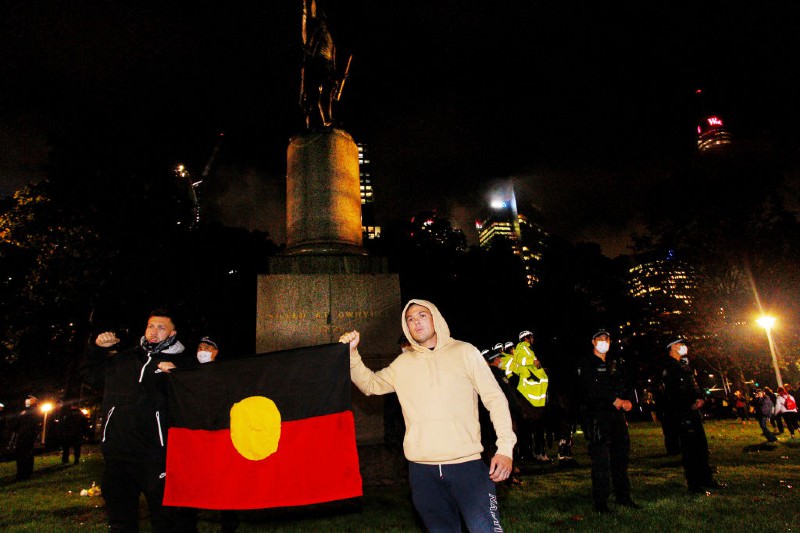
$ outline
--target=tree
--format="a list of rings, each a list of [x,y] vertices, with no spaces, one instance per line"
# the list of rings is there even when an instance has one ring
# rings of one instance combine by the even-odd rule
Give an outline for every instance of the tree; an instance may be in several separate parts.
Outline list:
[[[754,323],[754,319],[762,310],[781,314],[784,323],[793,326],[783,331],[783,364],[787,369],[795,365],[797,350],[798,303],[800,295],[800,270],[796,267],[800,249],[800,227],[794,213],[789,212],[784,205],[783,175],[774,155],[743,145],[738,150],[717,154],[703,154],[665,183],[659,196],[660,204],[648,214],[646,233],[638,238],[638,251],[660,251],[673,250],[691,264],[697,274],[698,286],[693,312],[694,320],[685,324],[685,333],[695,340],[695,352],[718,365],[739,369],[738,374],[761,371],[770,361],[754,353],[763,350],[764,335]],[[753,361],[764,361],[754,367]]]
[[[102,279],[109,266],[108,255],[100,243],[98,235],[86,221],[83,213],[72,205],[58,201],[49,181],[23,187],[7,200],[0,217],[0,262],[4,283],[0,313],[2,317],[2,355],[5,365],[18,365],[31,371],[44,365],[56,369],[72,359],[76,350],[83,350],[80,325],[85,323],[96,294],[96,279]]]

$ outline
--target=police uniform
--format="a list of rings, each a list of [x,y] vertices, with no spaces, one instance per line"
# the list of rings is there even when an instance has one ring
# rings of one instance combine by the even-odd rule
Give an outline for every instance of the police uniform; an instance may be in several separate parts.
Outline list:
[[[583,395],[581,403],[581,422],[585,438],[589,441],[588,450],[591,461],[592,493],[595,511],[607,513],[612,484],[617,504],[631,507],[639,507],[631,500],[630,491],[631,487],[628,472],[630,445],[627,421],[623,410],[616,409],[613,404],[616,398],[627,400],[632,396],[624,369],[624,360],[607,352],[605,360],[593,354],[583,358],[578,366],[578,382]]]
[[[703,425],[702,414],[698,409],[692,409],[696,401],[704,399],[704,395],[696,380],[693,369],[689,365],[688,359],[682,357],[680,361],[668,356],[662,370],[660,379],[661,399],[661,411],[665,427],[672,427],[677,433],[685,476],[689,490],[695,492],[702,492],[706,488],[717,488],[721,486],[713,480],[711,467],[709,465],[709,449]]]

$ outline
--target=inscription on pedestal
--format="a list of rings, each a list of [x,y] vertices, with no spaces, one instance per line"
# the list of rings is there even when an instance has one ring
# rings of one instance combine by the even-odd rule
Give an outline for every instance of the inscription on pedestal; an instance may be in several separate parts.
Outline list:
[[[342,333],[355,329],[361,333],[360,352],[365,363],[373,370],[378,370],[388,365],[399,353],[397,338],[402,330],[400,318],[401,309],[399,280],[396,274],[278,274],[259,276],[258,281],[256,348],[259,353],[337,342]],[[383,398],[379,396],[367,397],[354,388],[352,400],[358,442],[381,442],[384,434],[383,419]]]

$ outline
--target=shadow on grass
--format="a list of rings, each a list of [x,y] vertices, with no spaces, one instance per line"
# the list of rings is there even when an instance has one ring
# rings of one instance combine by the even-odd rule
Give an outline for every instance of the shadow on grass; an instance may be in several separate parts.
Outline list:
[[[16,513],[5,518],[4,526],[23,525],[27,525],[39,523],[48,524],[63,522],[73,524],[80,524],[92,522],[94,511],[86,508],[83,504],[47,510],[35,510],[22,513]]]
[[[775,443],[767,442],[745,446],[742,452],[749,453],[765,451],[775,451],[779,446]]]
[[[37,480],[37,479],[53,473],[60,472],[75,465],[63,464],[59,464],[41,468],[36,468],[29,479],[18,481],[14,475],[0,478],[0,486],[12,485],[16,483],[23,483]]]

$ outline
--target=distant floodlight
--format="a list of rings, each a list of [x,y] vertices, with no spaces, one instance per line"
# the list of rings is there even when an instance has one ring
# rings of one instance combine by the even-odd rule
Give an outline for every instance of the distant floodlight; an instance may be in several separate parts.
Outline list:
[[[756,321],[761,327],[768,330],[772,329],[776,321],[775,317],[765,315],[760,317]]]

